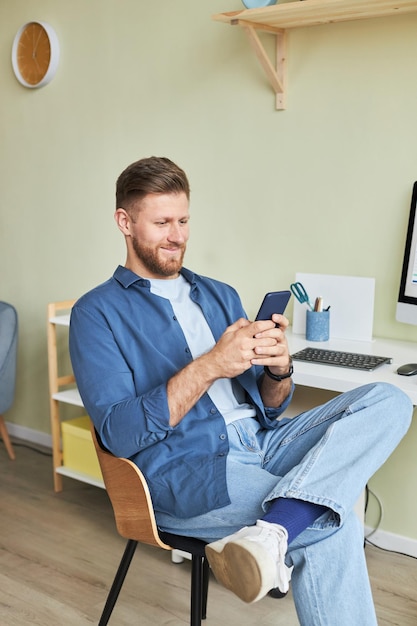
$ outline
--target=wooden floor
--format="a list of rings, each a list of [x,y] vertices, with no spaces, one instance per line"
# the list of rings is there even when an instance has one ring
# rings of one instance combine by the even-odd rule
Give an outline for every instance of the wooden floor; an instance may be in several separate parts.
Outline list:
[[[55,495],[52,486],[51,458],[23,447],[16,447],[16,461],[10,462],[1,441],[0,451],[0,626],[81,626],[98,623],[108,588],[112,580],[125,544],[116,532],[106,491],[64,478],[64,492]],[[171,563],[170,552],[139,546],[109,626],[178,626],[189,624],[189,599],[190,561],[178,565]],[[368,546],[366,551],[380,626],[417,626],[417,563],[414,559],[390,554]],[[298,622],[290,595],[280,601],[268,597],[253,605],[245,605],[211,579],[206,626],[296,626]]]

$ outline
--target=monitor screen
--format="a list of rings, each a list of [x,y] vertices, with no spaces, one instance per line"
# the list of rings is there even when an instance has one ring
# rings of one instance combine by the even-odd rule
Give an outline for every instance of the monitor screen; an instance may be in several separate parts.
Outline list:
[[[410,212],[406,240],[400,287],[397,305],[396,318],[399,321],[417,325],[417,223],[416,216],[417,194],[417,182],[414,182]]]

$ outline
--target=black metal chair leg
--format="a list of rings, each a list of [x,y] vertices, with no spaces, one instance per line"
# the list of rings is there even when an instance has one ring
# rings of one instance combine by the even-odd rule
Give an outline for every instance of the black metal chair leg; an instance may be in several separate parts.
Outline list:
[[[203,557],[193,554],[192,559],[191,593],[191,595],[190,626],[201,626],[202,612],[202,608],[203,568]]]
[[[121,560],[115,577],[107,598],[106,603],[99,622],[98,626],[105,626],[107,625],[121,589],[137,546],[138,542],[134,540],[128,540],[124,553]]]
[[[207,558],[203,556],[203,569],[202,592],[202,620],[206,619],[207,611],[207,607],[208,591],[210,571],[209,564]]]

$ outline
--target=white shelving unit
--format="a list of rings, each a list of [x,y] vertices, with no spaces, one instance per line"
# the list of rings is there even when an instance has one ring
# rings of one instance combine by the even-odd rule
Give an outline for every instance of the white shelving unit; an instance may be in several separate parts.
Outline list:
[[[69,328],[70,312],[75,300],[68,300],[48,304],[47,319],[48,363],[49,375],[50,411],[53,457],[53,470],[54,488],[56,492],[62,491],[62,475],[99,487],[104,488],[103,481],[94,477],[65,466],[63,462],[63,454],[61,440],[61,404],[63,403],[79,407],[84,407],[73,376],[72,372],[61,376],[59,370],[59,349],[57,339],[57,327],[61,326]]]

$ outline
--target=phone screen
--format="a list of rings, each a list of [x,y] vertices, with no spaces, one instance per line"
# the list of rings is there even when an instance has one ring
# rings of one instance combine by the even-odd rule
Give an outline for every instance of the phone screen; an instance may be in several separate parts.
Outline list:
[[[288,290],[283,291],[271,292],[266,294],[257,315],[255,319],[258,320],[271,320],[273,313],[283,314],[291,296],[291,292]]]

